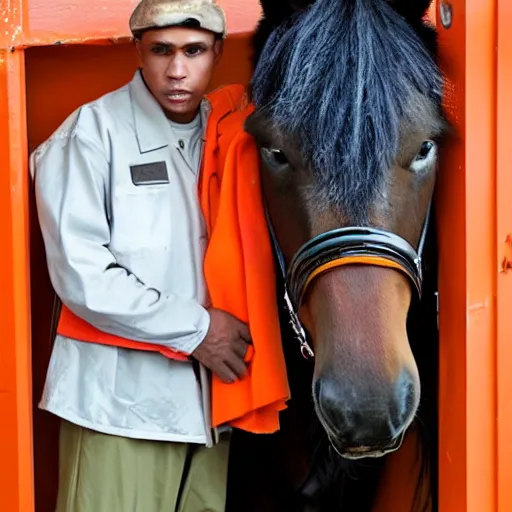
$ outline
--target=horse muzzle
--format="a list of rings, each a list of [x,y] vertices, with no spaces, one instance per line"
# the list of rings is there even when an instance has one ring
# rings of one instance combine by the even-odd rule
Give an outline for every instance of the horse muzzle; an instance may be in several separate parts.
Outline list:
[[[404,434],[412,422],[419,402],[419,385],[417,379],[405,369],[393,385],[373,385],[349,386],[343,379],[333,381],[326,377],[317,379],[313,386],[313,394],[317,415],[328,436],[333,447],[342,456],[349,459],[356,459],[372,457],[379,457],[396,450],[401,446]]]

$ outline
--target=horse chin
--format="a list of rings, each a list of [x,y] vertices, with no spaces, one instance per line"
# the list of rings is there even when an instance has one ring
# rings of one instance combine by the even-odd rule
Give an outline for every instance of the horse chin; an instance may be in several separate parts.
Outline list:
[[[348,460],[357,460],[369,458],[378,458],[383,457],[398,450],[402,445],[405,435],[405,431],[396,438],[388,445],[384,447],[372,447],[368,446],[348,447],[342,447],[336,439],[328,433],[328,438],[332,447],[339,456]]]

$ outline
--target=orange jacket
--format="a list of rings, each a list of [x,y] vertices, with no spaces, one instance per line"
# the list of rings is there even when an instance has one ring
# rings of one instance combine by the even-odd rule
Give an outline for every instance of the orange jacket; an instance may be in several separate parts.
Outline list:
[[[249,366],[248,376],[233,384],[224,384],[214,375],[212,379],[212,421],[214,427],[226,423],[256,433],[271,433],[279,428],[279,411],[285,408],[289,393],[286,371],[280,336],[278,315],[275,297],[275,273],[270,239],[268,234],[261,196],[258,153],[254,141],[243,130],[243,122],[251,110],[250,106],[241,108],[245,90],[242,86],[230,85],[208,95],[212,107],[206,130],[204,156],[198,190],[201,207],[205,218],[209,237],[209,243],[205,255],[204,272],[213,307],[227,311],[249,325],[254,345],[248,354]],[[87,342],[97,343],[138,350],[155,351],[175,360],[186,360],[188,356],[161,345],[144,343],[105,333],[78,317],[63,305],[56,332],[63,336]],[[229,279],[224,270],[229,268]]]

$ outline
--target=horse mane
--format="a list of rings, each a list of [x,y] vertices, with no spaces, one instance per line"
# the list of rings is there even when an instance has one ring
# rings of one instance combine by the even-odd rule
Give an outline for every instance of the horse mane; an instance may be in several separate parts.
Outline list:
[[[271,32],[264,46],[260,35],[256,67],[251,84],[252,101],[282,131],[293,135],[301,144],[301,157],[316,177],[316,203],[340,207],[351,221],[361,224],[367,221],[369,206],[376,197],[398,153],[400,138],[404,126],[414,129],[429,121],[435,126],[427,126],[429,132],[441,131],[441,126],[434,125],[440,115],[443,80],[432,54],[433,37],[430,29],[421,23],[416,24],[415,29],[384,0],[318,0],[287,19]]]

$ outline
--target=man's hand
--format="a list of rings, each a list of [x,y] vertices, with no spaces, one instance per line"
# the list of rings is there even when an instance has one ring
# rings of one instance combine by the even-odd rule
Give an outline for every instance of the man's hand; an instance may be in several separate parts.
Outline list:
[[[230,314],[218,309],[210,309],[210,327],[204,340],[191,355],[218,376],[224,383],[232,383],[246,374],[247,368],[244,358],[248,349],[248,345],[252,343],[248,327]]]

